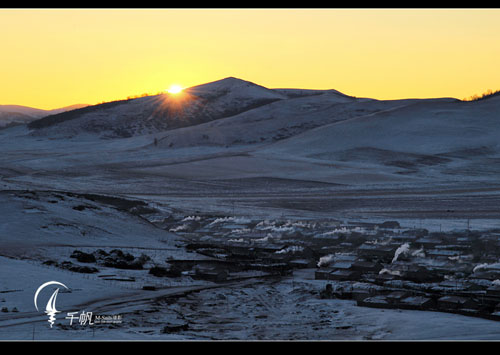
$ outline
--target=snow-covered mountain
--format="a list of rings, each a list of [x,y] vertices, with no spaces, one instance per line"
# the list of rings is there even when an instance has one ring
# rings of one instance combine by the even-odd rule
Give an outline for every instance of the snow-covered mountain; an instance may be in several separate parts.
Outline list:
[[[497,138],[500,134],[500,96],[496,95],[480,100],[467,102],[451,98],[386,100],[351,97],[335,90],[271,89],[243,80],[232,77],[189,88],[179,95],[166,94],[106,103],[48,116],[27,125],[26,139],[49,140],[50,145],[74,144],[79,141],[94,142],[90,150],[79,151],[85,164],[105,163],[99,153],[105,150],[113,153],[117,162],[127,161],[129,167],[148,166],[148,171],[185,177],[191,176],[194,164],[196,173],[209,178],[218,178],[224,169],[226,176],[260,176],[291,177],[339,183],[353,182],[352,176],[383,181],[433,177],[449,179],[456,173],[483,178],[500,174],[497,162],[500,157],[500,146]],[[209,151],[217,160],[204,161]],[[69,165],[74,163],[76,153],[72,153]],[[58,155],[57,164],[63,164]],[[236,159],[235,152],[243,155]],[[229,153],[230,159],[221,157]],[[221,165],[213,170],[216,162]],[[190,162],[178,166],[184,160]]]
[[[281,154],[305,157],[329,161],[355,161],[366,164],[379,164],[413,170],[426,166],[445,165],[453,160],[456,166],[457,161],[483,159],[484,167],[475,171],[494,168],[491,163],[496,162],[500,156],[500,95],[485,100],[466,102],[450,99],[443,99],[410,101],[396,107],[321,126],[277,143],[266,149],[272,150],[274,154]]]
[[[177,130],[175,141],[168,139],[163,140],[162,144],[181,146],[203,144],[220,144],[225,145],[235,142],[270,141],[301,132],[320,125],[337,121],[361,113],[372,112],[388,105],[375,100],[359,99],[345,95],[335,90],[270,89],[250,82],[232,77],[192,87],[179,94],[163,94],[127,100],[116,101],[87,107],[77,110],[55,114],[29,124],[35,136],[64,137],[89,134],[107,138],[128,137]],[[249,126],[255,126],[243,135],[238,131]],[[361,107],[353,109],[352,103]],[[213,134],[213,129],[219,133]]]
[[[26,124],[43,117],[84,107],[89,105],[81,104],[73,105],[51,110],[46,110],[29,107],[25,106],[17,105],[0,105],[0,128],[4,128],[22,124]]]
[[[155,133],[198,124],[238,114],[278,100],[283,100],[288,97],[283,94],[243,80],[230,77],[225,79],[189,88],[180,94],[174,95],[168,93],[134,99],[110,102],[81,109],[66,113],[62,113],[50,116],[32,123],[28,126],[36,131],[37,135],[59,136],[72,136],[84,133],[98,134],[103,137],[127,137]]]

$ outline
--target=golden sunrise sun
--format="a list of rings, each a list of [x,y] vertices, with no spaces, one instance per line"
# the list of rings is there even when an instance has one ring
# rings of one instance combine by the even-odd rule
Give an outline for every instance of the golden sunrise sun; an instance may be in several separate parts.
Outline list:
[[[175,84],[174,84],[170,86],[168,90],[167,88],[167,92],[171,94],[177,94],[181,92],[182,92],[183,88],[182,86]]]

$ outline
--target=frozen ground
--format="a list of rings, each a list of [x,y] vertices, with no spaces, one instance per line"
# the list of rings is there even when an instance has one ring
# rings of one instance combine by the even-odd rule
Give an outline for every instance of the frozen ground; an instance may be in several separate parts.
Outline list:
[[[123,270],[100,266],[98,273],[82,274],[43,263],[49,260],[59,263],[76,260],[69,258],[75,249],[87,252],[118,249],[136,256],[148,255],[149,266],[163,263],[167,259],[204,259],[200,254],[189,253],[177,242],[182,238],[151,223],[179,212],[185,216],[208,214],[256,219],[330,219],[340,223],[398,221],[404,226],[446,231],[470,227],[476,230],[500,228],[499,138],[499,96],[469,104],[452,99],[381,101],[349,97],[337,92],[269,89],[233,79],[198,87],[190,93],[202,97],[180,115],[177,129],[161,121],[161,113],[176,102],[158,103],[161,97],[143,98],[94,111],[37,130],[19,126],[0,131],[0,307],[9,311],[0,313],[0,339],[390,339],[500,339],[500,322],[443,313],[383,310],[360,308],[350,301],[319,299],[315,293],[325,285],[305,272],[283,280],[245,279],[225,284],[194,280],[186,275],[178,279],[156,278],[143,270]],[[33,295],[38,286],[51,279],[66,283],[72,292],[59,294],[57,303],[62,312],[56,326],[49,328],[45,315],[34,308]],[[68,326],[64,311],[83,310],[123,316],[123,323],[94,327]],[[88,198],[90,193],[138,201],[156,210],[149,219],[116,201]],[[95,134],[100,119],[104,121],[102,134]],[[155,286],[157,291],[143,290],[142,286]]]
[[[202,255],[187,252],[177,244],[180,237],[154,226],[139,216],[117,209],[116,205],[90,200],[80,195],[61,192],[42,192],[10,191],[1,193],[1,233],[2,239],[0,265],[2,280],[0,287],[0,307],[10,311],[0,313],[0,335],[2,339],[53,340],[57,339],[196,340],[216,339],[271,340],[303,339],[316,340],[444,340],[498,340],[500,336],[500,322],[435,312],[384,310],[357,307],[354,301],[318,298],[318,294],[327,282],[313,279],[314,269],[296,271],[294,276],[281,279],[247,279],[226,284],[215,284],[185,277],[178,279],[159,279],[147,274],[147,270],[122,270],[100,266],[98,274],[82,274],[43,264],[46,260],[69,261],[86,266],[69,257],[75,249],[88,252],[100,249],[109,251],[117,248],[135,255],[145,254],[151,257],[151,263],[162,264],[167,258],[184,259],[205,259]],[[59,293],[58,308],[61,312],[54,328],[49,328],[46,315],[35,310],[33,300],[35,289],[44,282],[53,280],[62,282],[70,288],[71,293]],[[65,316],[72,311],[91,311],[95,314],[118,315],[122,317],[121,323],[82,326],[76,323],[71,326]],[[150,215],[152,221],[173,212],[160,202],[156,204],[158,216]],[[186,327],[172,332],[164,332],[165,327]],[[156,291],[142,290],[144,285],[155,285]],[[116,281],[120,279],[133,278],[134,282]],[[43,295],[44,303],[50,294],[47,290]],[[73,207],[86,206],[83,210]]]
[[[357,307],[354,301],[318,298],[316,292],[324,286],[324,281],[311,280],[311,272],[303,270],[292,278],[276,281],[248,280],[218,287],[194,285],[183,287],[170,287],[151,295],[151,291],[130,290],[115,283],[111,285],[74,274],[50,270],[28,262],[0,257],[2,271],[9,274],[23,272],[24,277],[20,280],[13,277],[3,286],[15,291],[1,294],[2,307],[18,306],[19,313],[3,313],[0,317],[0,333],[3,340],[222,340],[499,340],[500,322],[443,313],[417,311],[385,310]],[[119,314],[122,318],[122,323],[84,326],[76,323],[69,327],[69,320],[64,319],[67,313],[62,313],[54,328],[49,328],[45,316],[33,309],[33,294],[40,280],[46,279],[63,280],[71,289],[71,293],[59,294],[59,308],[66,311],[92,311],[96,314]],[[164,327],[179,324],[188,326],[185,330],[169,333],[163,331]]]

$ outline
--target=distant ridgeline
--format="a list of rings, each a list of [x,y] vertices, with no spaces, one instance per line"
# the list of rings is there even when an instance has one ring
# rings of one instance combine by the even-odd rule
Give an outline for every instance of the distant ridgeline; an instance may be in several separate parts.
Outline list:
[[[491,90],[487,90],[487,91],[480,95],[472,95],[471,97],[467,98],[466,98],[462,101],[476,101],[490,98],[496,96],[500,95],[500,90],[493,91]]]
[[[82,108],[77,109],[46,116],[38,120],[33,121],[28,124],[28,128],[32,129],[36,129],[48,127],[57,124],[79,117],[82,114],[113,107],[128,101],[127,99],[121,100],[113,101],[91,106],[87,106]]]

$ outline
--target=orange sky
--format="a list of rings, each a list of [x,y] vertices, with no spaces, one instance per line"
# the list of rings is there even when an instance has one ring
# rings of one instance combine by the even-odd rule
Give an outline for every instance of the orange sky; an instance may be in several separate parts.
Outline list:
[[[455,97],[460,99],[492,89],[500,90],[500,9],[177,9],[0,9],[0,81],[0,104],[15,104],[48,109],[79,103],[93,104],[145,93],[155,93],[165,90],[174,83],[187,87],[232,76],[251,81],[272,88],[280,87],[322,89],[335,89],[350,95],[383,99],[418,97]]]

